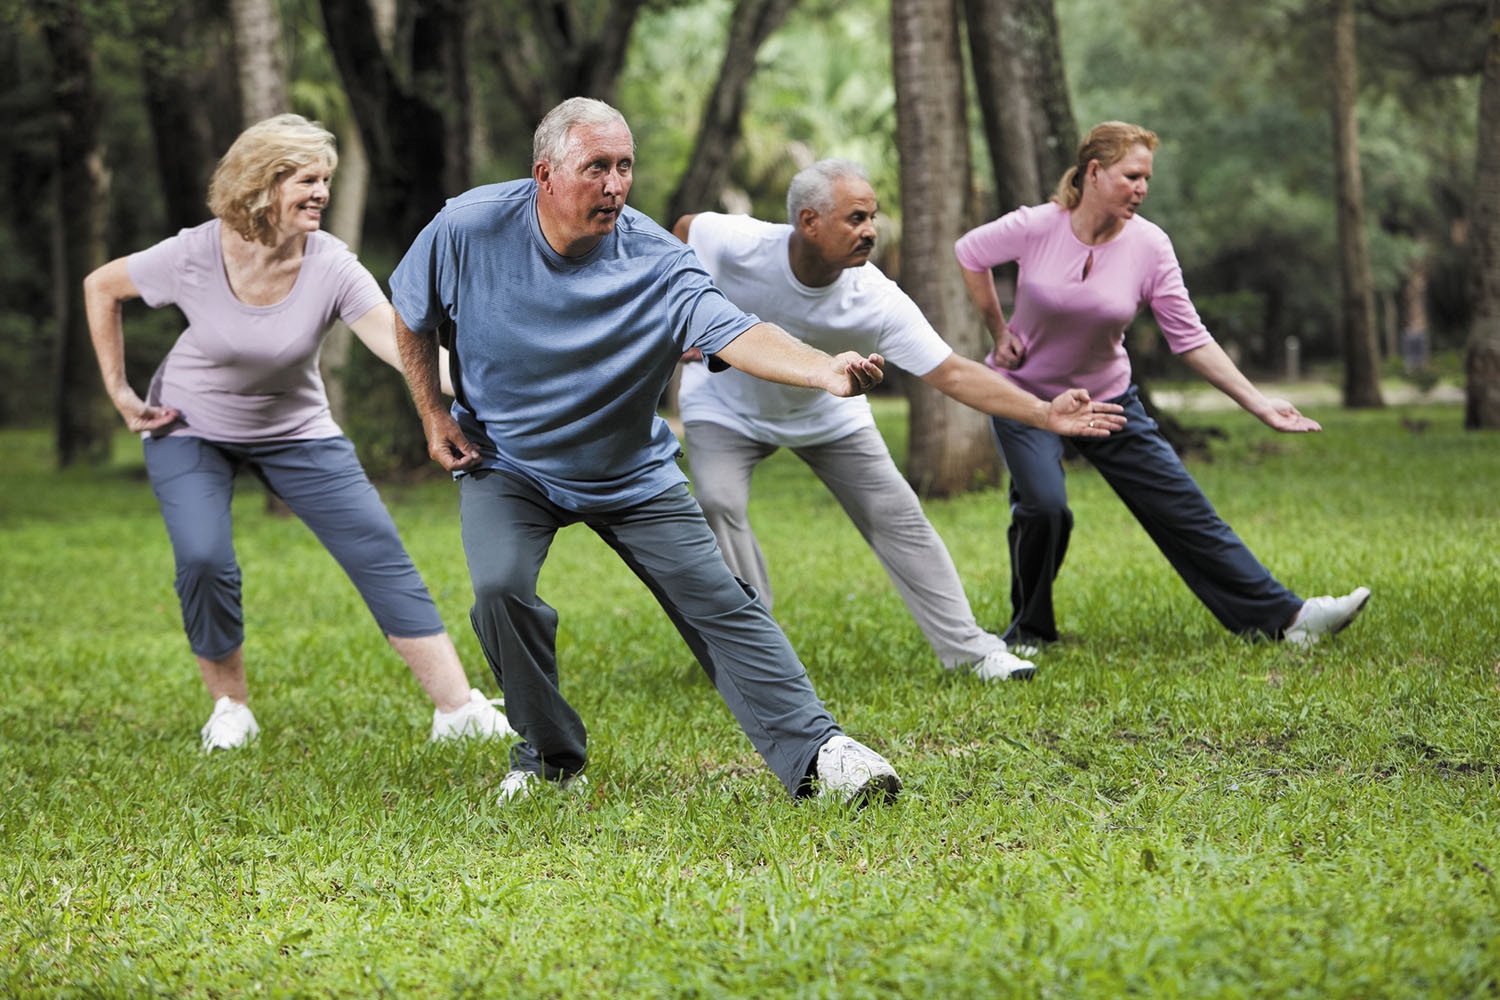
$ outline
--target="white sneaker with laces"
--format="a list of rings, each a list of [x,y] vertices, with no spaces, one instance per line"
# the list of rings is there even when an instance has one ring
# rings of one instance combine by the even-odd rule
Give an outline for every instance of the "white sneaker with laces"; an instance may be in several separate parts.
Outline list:
[[[456,710],[447,713],[434,709],[430,742],[471,738],[486,739],[496,737],[511,737],[520,735],[510,726],[506,717],[500,709],[504,702],[500,699],[488,700],[479,689],[471,689],[469,701]]]
[[[216,701],[210,718],[200,731],[202,746],[205,753],[218,749],[235,749],[243,746],[258,735],[259,727],[250,709],[245,705],[235,701],[226,695]]]
[[[545,779],[535,772],[517,769],[509,771],[502,780],[497,797],[500,805],[529,798]],[[554,783],[559,790],[569,790],[580,794],[589,781],[584,774],[576,774],[566,779]]]
[[[1034,677],[1037,669],[1034,663],[1027,659],[1023,659],[1006,649],[997,649],[988,654],[980,661],[971,665],[970,669],[977,678],[986,681],[1029,680]]]
[[[835,795],[846,803],[860,800],[862,804],[877,799],[887,802],[893,801],[901,787],[901,781],[891,765],[884,757],[845,734],[839,734],[832,737],[819,749],[817,757],[817,773],[819,780],[819,797]]]
[[[1362,610],[1371,596],[1370,590],[1362,585],[1343,597],[1321,596],[1306,600],[1291,624],[1285,631],[1283,638],[1287,643],[1304,648],[1317,644],[1323,637],[1336,634],[1348,626]]]

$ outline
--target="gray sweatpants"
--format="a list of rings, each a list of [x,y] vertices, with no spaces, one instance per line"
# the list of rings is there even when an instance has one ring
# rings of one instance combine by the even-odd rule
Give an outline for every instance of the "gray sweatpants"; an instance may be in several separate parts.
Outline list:
[[[866,427],[834,442],[791,448],[829,488],[880,561],[939,660],[948,668],[975,663],[1004,644],[998,637],[979,628],[949,552],[924,514],[918,498],[897,469],[877,429]],[[758,442],[713,422],[693,421],[683,426],[695,494],[732,570],[759,592],[769,608],[772,600],[765,560],[746,515],[753,468],[776,451],[779,446]]]
[[[462,536],[475,596],[471,619],[482,648],[505,697],[507,718],[525,740],[512,751],[513,766],[557,779],[579,772],[586,764],[586,728],[562,694],[556,657],[557,612],[537,595],[537,581],[553,537],[564,526],[583,522],[611,546],[654,594],[761,756],[791,794],[800,794],[821,744],[841,731],[818,698],[801,661],[755,592],[743,586],[727,568],[699,507],[684,484],[620,511],[581,513],[559,508],[524,478],[499,470],[484,470],[460,478]]]
[[[264,443],[226,443],[179,435],[144,441],[145,465],[172,544],[176,565],[176,588],[190,645],[195,655],[212,660],[222,659],[244,644],[240,575],[233,544],[231,514],[234,478],[243,467],[252,470],[308,526],[349,575],[385,635],[412,638],[445,632],[432,598],[399,539],[394,522],[359,463],[352,443],[345,437]]]

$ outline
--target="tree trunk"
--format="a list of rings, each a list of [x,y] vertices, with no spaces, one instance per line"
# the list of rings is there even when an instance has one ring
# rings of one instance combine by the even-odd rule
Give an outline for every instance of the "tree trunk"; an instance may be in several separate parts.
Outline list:
[[[1339,246],[1340,244],[1341,336],[1344,355],[1344,404],[1348,407],[1383,407],[1379,381],[1377,335],[1374,314],[1373,284],[1366,248],[1363,224],[1363,185],[1360,165],[1356,107],[1355,20],[1354,0],[1333,0],[1333,121]]]
[[[689,165],[669,199],[663,224],[669,228],[681,215],[721,207],[719,194],[728,176],[730,163],[741,134],[740,128],[747,86],[755,68],[756,57],[763,43],[784,20],[796,0],[738,0],[731,20],[724,57],[716,84],[705,106],[702,121]]]
[[[902,235],[902,285],[938,331],[963,355],[979,359],[985,350],[983,331],[970,305],[953,254],[953,242],[971,223],[971,170],[957,0],[892,0],[893,73],[896,87],[897,142],[901,173]],[[915,379],[909,379],[910,441],[907,476],[921,496],[945,496],[999,482],[999,462],[984,415],[955,401]]]
[[[513,102],[533,127],[556,104],[571,96],[587,96],[613,103],[615,86],[623,66],[634,22],[647,0],[613,0],[609,2],[584,2],[580,0],[529,0],[490,8],[496,16],[495,30],[481,33],[480,40],[490,46],[486,56],[492,62]]]
[[[1467,345],[1465,365],[1466,399],[1464,426],[1468,429],[1500,429],[1500,2],[1492,0],[1489,6],[1487,44],[1480,90],[1476,173],[1471,232],[1474,268],[1474,312]]]
[[[1055,181],[1072,163],[1077,143],[1077,130],[1066,85],[1053,0],[965,0],[969,45],[987,144],[990,151],[999,214],[1044,200]]]
[[[51,62],[56,117],[57,173],[57,219],[53,253],[57,325],[55,360],[55,447],[59,465],[65,467],[81,461],[98,464],[108,460],[115,417],[104,391],[92,349],[83,303],[82,281],[88,273],[106,261],[104,234],[107,212],[108,179],[98,135],[99,108],[93,73],[92,41],[77,0],[46,0],[38,5]]]
[[[407,9],[412,29],[403,32],[390,56],[381,44],[376,16],[368,0],[321,0],[326,35],[370,159],[372,200],[389,224],[381,234],[402,250],[448,199],[470,186],[471,93],[468,83],[467,39],[470,16],[469,0],[421,0]]]
[[[217,142],[210,108],[221,107],[226,84],[232,89],[231,79],[217,33],[222,33],[222,18],[216,19],[198,4],[190,8],[186,0],[160,5],[143,5],[136,11],[138,45],[151,45],[150,54],[140,60],[146,108],[150,124],[169,232],[195,226],[206,218],[206,190],[220,150],[228,146]]]
[[[242,125],[246,126],[289,109],[280,18],[274,0],[230,0],[229,5],[235,53]]]

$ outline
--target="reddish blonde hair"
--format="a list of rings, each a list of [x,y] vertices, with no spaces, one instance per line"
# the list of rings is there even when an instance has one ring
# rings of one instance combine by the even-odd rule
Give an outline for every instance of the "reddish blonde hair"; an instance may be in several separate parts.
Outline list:
[[[1154,152],[1159,140],[1154,132],[1141,126],[1119,121],[1109,121],[1095,125],[1079,146],[1076,163],[1062,175],[1050,200],[1069,210],[1076,208],[1081,199],[1083,178],[1089,163],[1096,160],[1106,169],[1124,158],[1134,146],[1141,145]]]

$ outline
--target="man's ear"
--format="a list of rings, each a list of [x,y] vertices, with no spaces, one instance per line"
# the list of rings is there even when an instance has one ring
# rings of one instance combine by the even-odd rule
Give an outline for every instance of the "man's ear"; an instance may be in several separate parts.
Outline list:
[[[819,216],[817,210],[811,207],[804,207],[799,211],[797,229],[803,230],[815,229]]]
[[[533,175],[539,188],[546,188],[549,182],[551,171],[550,164],[546,161],[538,161],[533,166]]]

